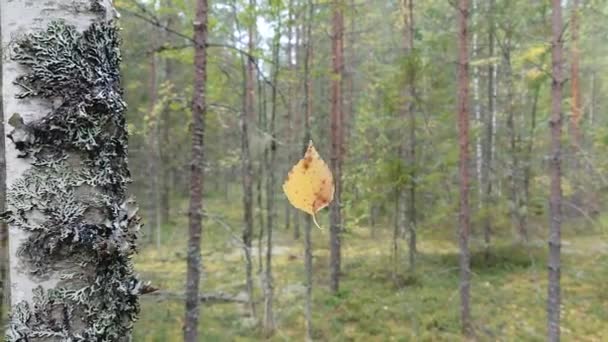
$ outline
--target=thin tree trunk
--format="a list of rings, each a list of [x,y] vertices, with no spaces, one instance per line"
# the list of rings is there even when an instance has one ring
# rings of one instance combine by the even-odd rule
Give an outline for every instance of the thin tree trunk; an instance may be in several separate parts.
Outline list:
[[[571,77],[571,94],[572,98],[570,128],[570,137],[573,151],[572,153],[574,164],[573,166],[576,167],[576,154],[582,145],[582,136],[580,127],[580,123],[582,118],[580,83],[580,53],[578,45],[579,35],[579,6],[580,0],[572,0],[571,27]]]
[[[137,314],[140,283],[135,276],[131,261],[140,227],[135,203],[127,198],[129,175],[127,164],[127,137],[119,69],[120,60],[118,28],[114,24],[114,9],[109,1],[92,2],[93,6],[74,7],[71,0],[45,1],[21,1],[0,2],[2,47],[11,46],[11,55],[5,54],[2,63],[2,110],[12,116],[1,121],[0,146],[0,192],[6,196],[6,212],[2,215],[10,227],[9,233],[11,297],[11,317],[5,338],[9,341],[85,340],[90,341],[129,341],[134,318]],[[74,54],[75,45],[82,53]]]
[[[185,342],[194,342],[199,341],[198,327],[200,310],[199,305],[199,292],[201,273],[201,245],[203,196],[204,130],[205,126],[206,102],[207,59],[206,48],[208,31],[207,30],[208,4],[206,0],[197,0],[195,20],[193,25],[194,31],[195,52],[194,63],[194,84],[192,106],[192,158],[190,164],[191,173],[190,190],[189,225],[189,235],[187,259],[186,302],[185,308],[184,337]]]
[[[172,179],[173,175],[176,171],[174,165],[174,157],[172,152],[175,148],[171,138],[171,117],[172,111],[169,104],[162,111],[161,143],[160,157],[162,162],[161,173],[162,177],[160,181],[160,201],[162,224],[168,226],[170,222],[171,210],[171,192],[173,188]],[[175,61],[170,58],[166,58],[164,68],[165,68],[164,77],[165,81],[173,82],[176,69]],[[168,29],[174,30],[178,20],[174,14],[168,14],[166,21],[166,25]],[[173,37],[170,32],[166,32],[165,43],[168,44]],[[164,5],[169,8],[173,8],[173,0],[165,0]]]
[[[264,193],[264,181],[266,177],[266,172],[265,167],[268,163],[268,148],[264,145],[262,160],[259,164],[259,168],[256,187],[258,212],[259,229],[258,238],[258,273],[261,277],[264,268],[263,251],[263,240],[266,226],[264,218],[265,208],[263,199]],[[267,127],[266,98],[265,89],[259,77],[257,79],[259,105],[258,120],[259,129],[266,131]]]
[[[307,216],[304,230],[305,254],[305,265],[306,281],[305,285],[306,289],[305,308],[305,341],[313,341],[312,309],[312,299],[313,277],[312,252],[312,244],[311,235],[312,225],[310,216]]]
[[[522,169],[520,163],[520,151],[515,124],[515,93],[511,60],[511,35],[509,30],[503,49],[503,55],[507,94],[506,97],[506,108],[507,120],[506,124],[509,136],[509,149],[510,159],[509,176],[510,208],[512,225],[516,227],[516,230],[520,240],[524,242],[528,240],[527,227],[520,224],[525,223],[521,220],[522,210],[522,203],[521,199],[522,193],[520,186],[522,180],[521,173]]]
[[[473,333],[470,311],[470,254],[468,245],[469,241],[470,220],[469,197],[469,109],[468,101],[469,91],[468,81],[469,77],[468,73],[469,65],[467,43],[468,45],[468,32],[467,21],[469,13],[468,0],[460,0],[457,11],[458,21],[458,44],[459,52],[458,75],[458,117],[459,137],[460,159],[459,163],[460,185],[459,241],[460,253],[460,297],[461,301],[460,308],[462,331],[466,336],[471,336]]]
[[[299,145],[293,137],[294,133],[293,121],[294,115],[294,100],[296,87],[294,85],[294,79],[295,65],[293,61],[293,57],[295,48],[292,42],[294,37],[294,27],[295,23],[293,9],[294,5],[293,0],[289,0],[287,5],[288,15],[287,42],[286,50],[287,60],[288,79],[286,80],[287,84],[287,90],[288,96],[285,113],[285,134],[284,138],[286,149],[284,154],[286,157],[286,161],[285,165],[289,168],[292,162],[290,157]],[[291,231],[291,225],[292,207],[288,201],[284,201],[284,214],[285,222],[284,226],[286,231]],[[299,230],[294,230],[294,238],[299,239]],[[289,172],[288,168],[285,173]],[[297,216],[295,212],[293,216]]]
[[[562,153],[561,149],[562,127],[562,116],[563,64],[563,25],[561,0],[552,0],[552,99],[550,124],[551,132],[551,146],[550,169],[551,184],[550,197],[550,222],[549,239],[548,284],[547,312],[548,320],[548,341],[555,342],[560,341],[560,286],[561,264],[560,258],[561,242],[562,203],[561,170]]]
[[[485,121],[483,152],[482,175],[482,182],[484,190],[483,199],[484,217],[483,221],[484,249],[484,255],[486,260],[488,260],[490,251],[492,224],[492,217],[491,213],[493,201],[493,180],[492,180],[494,148],[494,125],[496,96],[495,95],[495,70],[494,63],[489,63],[487,73],[488,80],[487,87],[487,96],[488,106]],[[488,5],[488,57],[493,59],[494,53],[494,0],[489,0]]]
[[[244,223],[243,238],[245,258],[246,281],[246,285],[248,297],[248,303],[251,317],[256,318],[256,310],[254,296],[253,267],[252,256],[252,244],[254,224],[253,219],[253,168],[249,145],[249,120],[255,117],[254,88],[254,62],[251,57],[254,51],[254,42],[255,20],[251,20],[252,24],[248,29],[248,55],[246,59],[244,107],[240,118],[241,132],[242,175],[243,197],[243,217]],[[255,0],[249,0],[250,11],[255,11]]]
[[[531,113],[530,129],[529,134],[529,140],[526,149],[526,153],[523,161],[524,165],[523,170],[523,186],[524,188],[522,200],[522,206],[527,209],[520,214],[519,218],[522,222],[518,225],[525,227],[527,225],[529,200],[530,196],[530,182],[532,175],[532,159],[537,122],[537,118],[538,98],[539,100],[541,86],[536,84],[534,91]]]
[[[156,107],[158,103],[158,63],[157,56],[153,53],[150,57],[150,66],[149,87],[150,101],[148,111],[149,124],[147,128],[147,141],[149,152],[147,155],[149,184],[148,189],[149,193],[148,201],[149,210],[148,214],[150,225],[150,239],[154,241],[157,250],[160,250],[161,242],[162,215],[161,211],[160,184],[159,170],[160,166],[160,122],[159,113]]]
[[[342,92],[343,66],[343,16],[342,12],[344,3],[343,0],[333,0],[332,35],[332,61],[331,102],[331,168],[334,176],[335,188],[335,196],[330,208],[330,289],[335,295],[339,290],[339,286],[341,263],[341,232],[342,228],[341,207],[341,163],[342,141],[341,137],[342,109]]]
[[[483,166],[482,143],[482,134],[475,134],[475,177],[478,183],[477,189],[478,189],[479,204],[478,208],[483,208],[483,189],[482,170]],[[480,96],[480,84],[479,67],[474,65],[472,69],[473,83],[473,101],[474,115],[476,124],[480,126],[483,124],[481,115]],[[473,29],[471,60],[477,60],[479,47],[477,30]],[[473,27],[477,27],[477,25],[479,14],[477,0],[472,0],[472,8],[473,14],[471,15]]]
[[[313,0],[308,0],[307,4],[308,14],[306,20],[306,41],[304,61],[304,106],[303,110],[304,116],[304,138],[302,144],[302,153],[306,150],[311,138],[312,94],[312,85],[311,68],[313,56],[312,35],[312,21],[314,17],[314,5]],[[306,278],[305,319],[306,341],[313,341],[312,305],[313,273],[312,247],[311,234],[312,224],[310,216],[306,215],[304,226],[305,242],[305,268]]]
[[[278,103],[277,88],[279,72],[279,61],[281,30],[281,20],[277,14],[277,23],[273,40],[273,69],[271,98],[272,104],[269,132],[271,140],[270,145],[270,157],[267,165],[268,179],[266,194],[267,206],[267,227],[266,236],[267,240],[264,281],[264,323],[263,325],[266,336],[270,336],[275,331],[275,325],[273,309],[274,291],[274,284],[272,270],[272,256],[273,240],[272,242],[275,214],[274,210],[275,188],[276,188],[275,179],[276,152],[277,148],[275,126]]]
[[[410,272],[415,273],[416,243],[416,226],[417,222],[416,203],[416,123],[415,103],[416,95],[416,77],[414,63],[414,25],[413,0],[403,0],[403,4],[404,14],[403,14],[405,30],[404,39],[405,54],[410,60],[406,76],[407,80],[405,113],[409,130],[407,146],[406,161],[409,171],[407,186],[408,197],[407,198],[407,230],[409,234],[409,262]]]
[[[392,251],[393,264],[392,273],[393,281],[398,285],[398,276],[400,260],[399,241],[400,233],[402,228],[401,226],[403,210],[402,205],[403,200],[402,191],[398,190],[395,194],[394,223],[393,221]]]

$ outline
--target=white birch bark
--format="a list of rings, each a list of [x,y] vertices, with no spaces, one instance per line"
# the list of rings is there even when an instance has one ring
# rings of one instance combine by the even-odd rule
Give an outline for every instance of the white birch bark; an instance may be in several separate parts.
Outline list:
[[[43,204],[35,203],[39,194],[66,190],[69,195],[80,196],[73,199],[83,211],[75,214],[80,216],[79,227],[89,225],[101,229],[113,230],[110,238],[91,237],[91,241],[104,239],[109,257],[124,256],[132,253],[132,223],[136,223],[136,210],[128,210],[123,194],[112,194],[105,197],[109,202],[97,207],[91,204],[103,196],[100,189],[106,186],[123,187],[126,181],[104,181],[93,179],[63,183],[63,179],[53,179],[57,165],[74,174],[83,171],[95,176],[96,169],[84,167],[85,159],[76,148],[61,151],[63,157],[53,161],[56,166],[40,166],[39,152],[49,162],[52,158],[46,152],[36,151],[37,143],[42,148],[49,147],[37,136],[45,131],[34,132],[32,128],[59,108],[74,109],[66,104],[75,99],[65,94],[48,95],[52,90],[38,91],[27,87],[28,82],[41,82],[17,79],[33,72],[31,67],[39,61],[32,57],[29,67],[27,61],[15,59],[18,42],[31,34],[44,33],[53,23],[62,22],[61,27],[74,27],[76,32],[80,33],[90,28],[93,23],[109,23],[116,15],[111,0],[60,0],[50,1],[0,0],[2,56],[2,97],[4,112],[4,120],[7,170],[7,219],[9,223],[9,249],[11,304],[11,320],[6,341],[83,341],[101,336],[89,334],[95,329],[104,328],[106,338],[121,340],[129,339],[123,331],[95,322],[98,326],[92,327],[93,322],[83,318],[85,309],[78,301],[92,295],[85,295],[76,290],[92,290],[100,268],[88,257],[75,251],[86,238],[73,233],[85,231],[72,228],[57,227],[56,237],[65,232],[67,237],[59,242],[39,241],[40,246],[56,246],[57,250],[65,248],[75,255],[74,259],[62,260],[65,256],[51,249],[48,272],[35,272],[35,266],[24,259],[31,234],[46,238],[44,225],[55,213],[42,210]],[[48,291],[57,291],[58,297],[44,297],[55,309],[45,313],[65,325],[61,331],[45,318],[27,318],[36,310],[43,310],[38,297],[47,295]],[[32,190],[33,195],[15,199],[15,188],[23,190],[29,187],[27,175],[42,175],[50,192],[38,189]],[[104,209],[121,207],[126,210],[124,219],[120,223]],[[120,100],[119,92],[109,95],[95,89],[81,90],[80,94],[90,92],[92,96],[99,96],[98,103],[102,103],[104,94]],[[133,287],[140,287],[131,273],[116,281],[129,281]],[[117,313],[115,324],[128,324],[129,320]],[[43,227],[42,233],[23,228],[24,221],[30,227]],[[56,317],[59,309],[74,310],[60,318]],[[94,115],[86,112],[98,110],[85,107],[82,115]],[[135,294],[139,289],[129,288],[127,295]],[[124,270],[129,274],[130,264],[126,261]],[[104,63],[103,56],[99,56],[99,65]],[[121,110],[113,113],[120,118],[122,114]],[[113,84],[102,90],[115,89]],[[117,158],[120,165],[127,160]],[[122,203],[109,203],[119,199]],[[31,93],[23,97],[24,92]]]

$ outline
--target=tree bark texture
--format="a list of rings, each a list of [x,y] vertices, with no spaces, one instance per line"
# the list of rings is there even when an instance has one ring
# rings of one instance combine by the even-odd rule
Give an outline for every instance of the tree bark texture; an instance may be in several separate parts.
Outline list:
[[[483,224],[484,248],[485,258],[488,260],[491,240],[492,225],[491,227],[492,217],[491,213],[493,202],[493,181],[492,177],[493,169],[494,123],[496,103],[495,91],[495,67],[494,63],[489,63],[487,70],[487,111],[484,124],[484,142],[482,146],[482,164],[481,177],[483,190],[482,203],[484,211]],[[495,32],[494,13],[494,0],[488,0],[488,58],[494,58],[494,36]]]
[[[551,134],[550,169],[550,176],[551,180],[549,208],[550,206],[549,247],[548,274],[548,290],[547,305],[548,327],[547,337],[549,341],[556,342],[560,340],[560,306],[561,300],[560,291],[561,262],[560,258],[561,244],[562,198],[561,174],[562,150],[561,142],[562,134],[562,122],[563,116],[562,112],[563,70],[563,25],[561,0],[552,0],[552,76],[550,128]]]
[[[5,318],[5,305],[9,304],[7,300],[9,291],[8,280],[8,253],[7,249],[8,245],[8,227],[4,221],[0,219],[0,325],[3,333],[6,325]],[[0,215],[6,211],[6,168],[5,143],[4,114],[2,92],[2,75],[3,73],[1,65],[0,68]],[[0,25],[0,37],[2,37],[2,29]]]
[[[304,137],[302,144],[302,153],[306,150],[311,138],[312,96],[312,85],[311,68],[313,56],[312,35],[312,21],[314,14],[314,5],[313,0],[307,0],[307,7],[308,13],[306,21],[306,41],[304,61],[304,106],[303,110],[304,118],[304,126],[305,130]],[[305,318],[306,342],[313,341],[312,303],[313,279],[312,241],[311,236],[312,224],[310,215],[306,215],[304,223],[304,238],[305,248],[304,252],[306,280],[306,286],[305,307],[304,314]]]
[[[580,0],[573,0],[572,4],[571,25],[571,59],[570,63],[571,69],[571,94],[572,98],[570,124],[570,137],[573,148],[573,154],[576,154],[581,146],[582,140],[582,135],[580,127],[580,124],[582,117],[580,83],[580,53],[578,45],[579,33],[579,8]]]
[[[2,106],[7,116],[4,126],[2,159],[6,161],[6,211],[2,216],[8,222],[10,238],[11,315],[5,341],[128,341],[139,309],[138,298],[142,287],[134,272],[131,261],[139,228],[136,204],[127,197],[127,184],[131,181],[127,165],[127,137],[119,69],[120,59],[118,30],[114,23],[115,13],[111,1],[92,0],[30,1],[20,0],[0,2],[2,45],[12,47],[3,51],[2,76]]]
[[[240,123],[241,127],[242,180],[243,190],[243,218],[244,222],[243,241],[245,248],[246,285],[249,301],[249,307],[251,316],[256,318],[256,310],[253,295],[254,284],[253,283],[253,263],[251,254],[254,228],[253,215],[253,167],[249,144],[249,120],[255,119],[255,107],[254,98],[255,94],[254,79],[254,62],[251,57],[253,53],[255,44],[254,37],[255,28],[252,24],[248,29],[248,51],[249,55],[246,59],[244,109],[241,113]],[[250,0],[249,5],[254,9],[256,5],[254,0]]]
[[[468,0],[459,0],[457,12],[458,22],[458,49],[459,53],[458,74],[458,117],[460,158],[459,162],[460,188],[459,235],[460,261],[460,311],[462,330],[465,335],[469,336],[473,334],[470,310],[470,279],[471,275],[470,266],[469,238],[470,224],[469,191],[469,103],[469,78],[468,71],[469,67],[468,50],[468,32],[467,21],[469,13],[469,5]]]
[[[341,205],[341,187],[342,131],[342,106],[343,52],[343,8],[344,4],[342,0],[333,0],[332,33],[332,70],[331,93],[331,159],[330,163],[333,174],[336,189],[334,199],[330,207],[330,288],[333,293],[337,293],[339,289],[339,285],[341,265],[341,232],[342,228]]]
[[[190,167],[190,202],[188,215],[189,219],[189,234],[187,260],[186,301],[185,306],[184,341],[189,342],[199,341],[198,329],[200,309],[199,293],[202,263],[201,258],[201,246],[203,197],[204,133],[205,126],[206,104],[207,58],[206,48],[208,33],[208,0],[197,0],[195,19],[193,24],[194,34],[193,38],[195,45],[194,68],[194,83],[192,105],[192,145]]]
[[[416,202],[416,133],[416,115],[415,111],[416,91],[416,62],[414,52],[414,0],[403,0],[404,38],[405,57],[409,59],[406,75],[405,104],[404,112],[408,125],[408,140],[406,144],[407,153],[405,162],[407,163],[409,172],[407,184],[407,213],[405,213],[407,229],[409,237],[409,265],[411,273],[415,273],[416,243],[416,227],[417,223]]]

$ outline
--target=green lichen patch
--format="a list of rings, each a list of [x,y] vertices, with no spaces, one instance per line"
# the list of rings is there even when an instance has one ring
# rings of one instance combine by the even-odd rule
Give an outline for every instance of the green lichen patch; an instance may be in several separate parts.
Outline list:
[[[126,106],[122,98],[119,69],[120,59],[118,30],[113,23],[95,22],[84,33],[60,20],[50,24],[46,30],[29,34],[14,41],[11,57],[28,71],[14,81],[23,89],[18,98],[39,98],[49,101],[49,111],[41,120],[25,123],[17,113],[10,122],[14,129],[9,136],[23,157],[32,157],[33,165],[7,192],[9,212],[5,215],[10,225],[27,232],[27,238],[18,251],[22,269],[33,279],[61,278],[55,289],[37,289],[32,303],[23,302],[14,307],[7,335],[7,341],[119,341],[127,339],[139,309],[138,302],[141,284],[134,272],[130,258],[136,251],[135,243],[139,232],[139,220],[135,203],[125,195],[130,178],[127,163],[127,134],[124,116]],[[104,7],[96,0],[92,3]]]

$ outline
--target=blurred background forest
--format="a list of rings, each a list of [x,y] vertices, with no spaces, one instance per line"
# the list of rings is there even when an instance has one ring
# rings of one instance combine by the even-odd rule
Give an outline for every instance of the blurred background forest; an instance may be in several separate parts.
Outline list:
[[[451,1],[345,0],[336,2],[311,0],[218,0],[209,2],[204,165],[200,341],[300,340],[307,338],[323,341],[423,341],[456,340],[461,337],[458,226],[459,211],[458,50],[458,11]],[[547,240],[549,228],[552,3],[547,0],[471,0],[468,15],[470,155],[470,194],[471,306],[472,328],[479,340],[537,341],[546,337]],[[160,291],[142,297],[142,312],[135,329],[135,341],[177,341],[182,339],[191,162],[195,0],[119,0],[114,3],[121,15],[124,88],[129,109],[130,165],[134,180],[131,189],[138,197],[145,223],[136,269]],[[606,211],[608,127],[606,87],[608,71],[608,2],[600,0],[570,0],[561,2],[564,23],[563,162],[562,301],[562,335],[565,341],[603,341],[608,337],[608,298],[604,283],[608,276],[608,215]],[[289,205],[280,185],[311,139],[324,159],[331,165],[338,183],[335,218],[331,223],[328,209],[320,212],[317,218],[324,230],[310,229],[310,219]],[[308,293],[305,249],[307,235],[312,245],[311,297]]]

